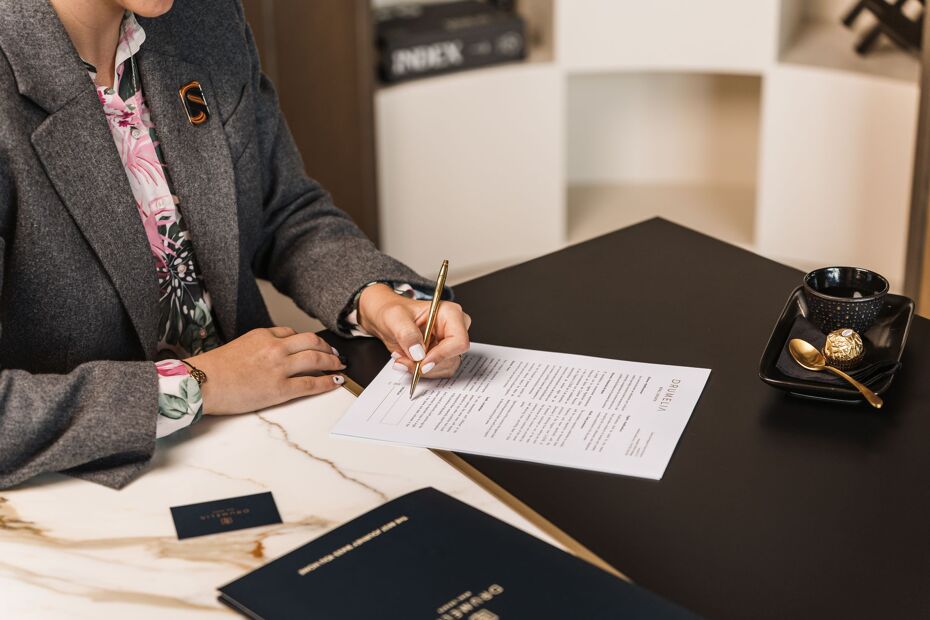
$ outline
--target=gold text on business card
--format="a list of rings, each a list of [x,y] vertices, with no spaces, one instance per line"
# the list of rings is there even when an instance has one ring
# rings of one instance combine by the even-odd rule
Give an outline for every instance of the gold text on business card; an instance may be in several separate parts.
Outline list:
[[[222,508],[201,516],[199,517],[201,521],[217,519],[221,525],[230,525],[234,523],[234,517],[244,515],[251,513],[249,508]]]

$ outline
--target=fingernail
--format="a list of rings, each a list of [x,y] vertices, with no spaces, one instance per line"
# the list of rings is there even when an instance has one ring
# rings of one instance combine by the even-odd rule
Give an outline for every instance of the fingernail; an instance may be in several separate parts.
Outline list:
[[[401,354],[397,352],[392,352],[390,355],[392,359],[396,360],[397,359],[401,357]]]
[[[345,380],[343,376],[339,375],[332,375],[333,380],[337,385],[341,385],[343,384]]]
[[[331,347],[332,354],[338,357],[340,356],[340,354],[338,350],[334,347]]]
[[[348,360],[345,356],[337,354],[338,358],[340,362],[341,362],[343,366],[347,366],[348,364]]]
[[[404,374],[408,372],[408,369],[402,364],[398,363],[394,363],[392,367],[395,371],[399,373]]]
[[[421,361],[425,356],[425,350],[422,344],[416,344],[409,349],[409,353],[412,360],[417,361]]]
[[[427,374],[428,373],[434,368],[436,364],[432,362],[431,362],[424,364],[421,369],[423,374]]]

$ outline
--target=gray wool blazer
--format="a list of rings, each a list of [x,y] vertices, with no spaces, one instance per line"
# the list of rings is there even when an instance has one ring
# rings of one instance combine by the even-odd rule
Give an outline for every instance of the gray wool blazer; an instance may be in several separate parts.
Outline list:
[[[93,86],[67,34],[47,0],[0,0],[0,427],[0,488],[12,486],[43,472],[62,471],[117,488],[129,483],[150,462],[155,446],[158,386],[154,362],[158,324],[158,288],[153,260],[128,182]],[[153,20],[140,20],[147,37],[137,57],[143,89],[185,217],[222,337],[227,341],[271,321],[254,278],[268,278],[304,310],[338,331],[337,318],[364,284],[375,280],[404,281],[430,289],[432,285],[398,262],[380,253],[317,183],[308,178],[279,108],[273,87],[261,73],[255,45],[238,0],[177,0],[169,14]],[[200,81],[212,115],[202,126],[189,124],[177,91],[192,79]]]

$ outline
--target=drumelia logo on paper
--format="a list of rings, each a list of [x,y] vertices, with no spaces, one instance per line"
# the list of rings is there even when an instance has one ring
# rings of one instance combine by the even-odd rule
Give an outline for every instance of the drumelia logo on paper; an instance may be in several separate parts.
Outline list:
[[[664,394],[662,394],[658,401],[658,411],[663,412],[667,411],[674,398],[681,383],[681,379],[672,379],[669,386],[665,389]]]
[[[451,40],[425,45],[421,45],[397,50],[392,53],[392,67],[394,75],[401,76],[410,73],[419,73],[444,69],[462,65],[464,61],[462,40]]]

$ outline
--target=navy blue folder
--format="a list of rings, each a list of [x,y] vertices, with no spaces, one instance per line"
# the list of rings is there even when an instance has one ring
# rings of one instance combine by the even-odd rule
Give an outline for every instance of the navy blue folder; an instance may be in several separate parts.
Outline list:
[[[220,600],[249,617],[270,620],[298,618],[314,619],[497,620],[532,619],[645,619],[653,620],[697,618],[694,614],[643,589],[619,579],[524,532],[430,487],[395,499],[371,511],[231,583],[220,588]]]

